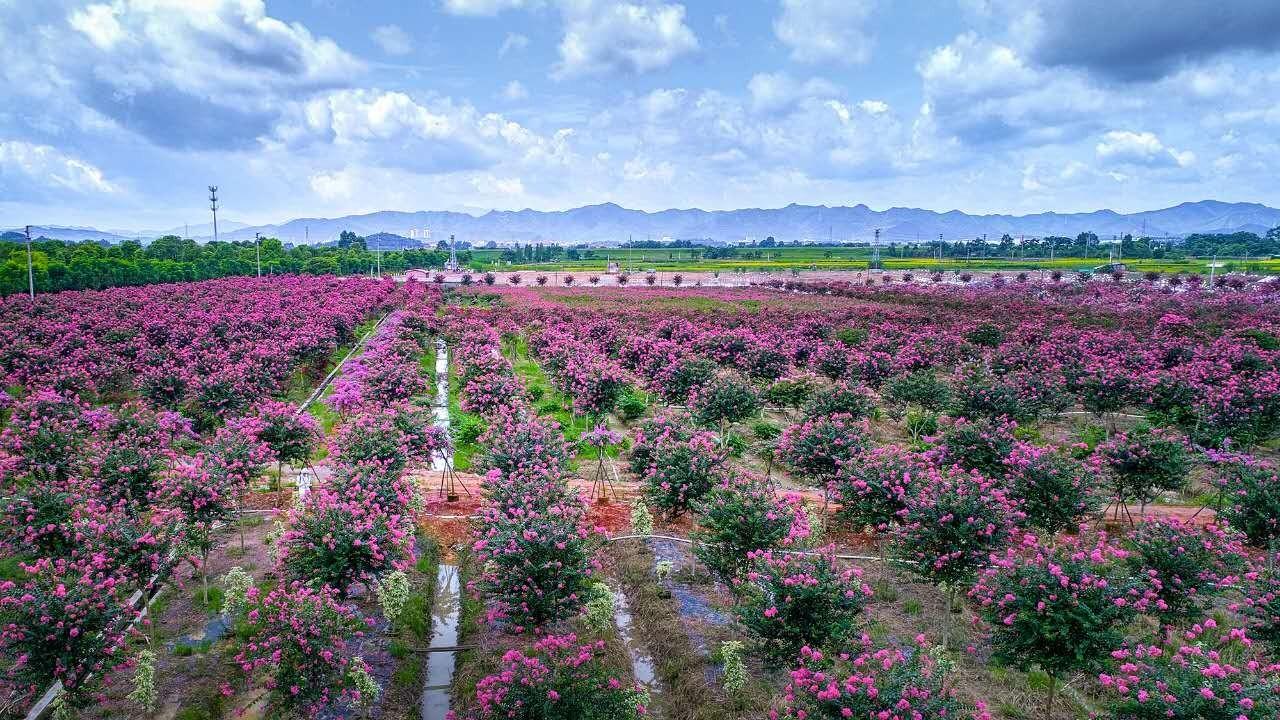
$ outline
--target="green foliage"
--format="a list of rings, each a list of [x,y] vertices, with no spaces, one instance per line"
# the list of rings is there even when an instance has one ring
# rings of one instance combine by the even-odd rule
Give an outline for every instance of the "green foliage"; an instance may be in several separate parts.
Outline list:
[[[722,679],[722,686],[726,694],[731,697],[736,697],[744,690],[748,677],[743,657],[743,643],[739,641],[723,641],[720,646],[720,653],[724,668]]]
[[[915,371],[892,378],[884,386],[883,395],[891,413],[901,414],[904,408],[914,406],[928,411],[939,412],[946,408],[950,402],[951,392],[949,385],[931,369]]]
[[[263,275],[288,273],[349,275],[366,273],[375,263],[380,262],[384,272],[400,272],[409,268],[443,267],[448,258],[448,251],[417,249],[384,251],[379,259],[360,241],[344,246],[299,245],[286,250],[277,238],[263,238],[257,248],[252,240],[202,243],[170,235],[157,238],[144,248],[133,240],[114,245],[102,245],[95,241],[67,242],[43,238],[33,238],[34,279],[37,292],[88,289],[200,280],[239,275],[256,275],[259,249]],[[25,245],[0,240],[0,295],[27,292],[27,281]],[[471,251],[462,251],[459,259],[471,260]]]
[[[797,375],[776,380],[769,384],[762,396],[767,403],[781,408],[797,408],[801,406],[808,400],[816,385],[816,379],[810,375]]]
[[[616,408],[620,416],[627,421],[631,421],[643,416],[648,407],[648,400],[646,395],[632,387],[628,387],[619,399]]]
[[[695,420],[705,426],[732,425],[756,414],[760,408],[760,399],[751,386],[728,375],[721,375],[707,382],[698,388],[691,396],[691,407]]]
[[[978,597],[980,612],[989,624],[996,658],[1025,670],[1037,665],[1056,678],[1074,671],[1097,669],[1123,638],[1122,630],[1135,618],[1144,589],[1140,580],[1132,577],[1126,567],[1112,563],[1106,556],[1112,552],[1104,548],[1093,552],[1070,546],[1052,551],[1040,550],[1034,557],[1022,558],[1012,553],[995,568],[985,573],[972,593]]]
[[[589,598],[584,606],[584,620],[588,628],[598,635],[603,634],[614,626],[614,618],[616,607],[614,596],[607,586],[599,582],[594,582],[588,589]]]
[[[715,488],[698,505],[698,528],[692,535],[694,555],[724,582],[730,583],[746,565],[748,552],[776,548],[788,541],[799,507],[798,503],[779,502],[774,496],[773,488],[765,481],[744,478],[731,480]]]

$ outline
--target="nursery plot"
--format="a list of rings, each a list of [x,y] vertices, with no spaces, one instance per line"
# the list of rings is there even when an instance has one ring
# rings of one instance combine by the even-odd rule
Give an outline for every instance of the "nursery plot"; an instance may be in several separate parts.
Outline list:
[[[1280,415],[1280,307],[1265,287],[1198,291],[1103,283],[794,283],[739,289],[628,287],[438,287],[323,279],[285,279],[276,286],[239,280],[94,294],[72,324],[50,319],[76,303],[56,296],[29,318],[5,304],[16,349],[0,358],[11,389],[4,397],[0,458],[8,517],[0,606],[5,686],[15,718],[55,679],[67,686],[57,711],[65,717],[539,718],[713,720],[744,718],[1275,718],[1280,710],[1277,550],[1280,485],[1274,450]],[[161,589],[145,624],[124,600]],[[296,406],[355,347],[307,413]],[[254,335],[270,329],[290,341],[259,347]],[[195,319],[159,326],[148,318],[167,311]],[[58,348],[58,357],[28,358],[42,344]]]

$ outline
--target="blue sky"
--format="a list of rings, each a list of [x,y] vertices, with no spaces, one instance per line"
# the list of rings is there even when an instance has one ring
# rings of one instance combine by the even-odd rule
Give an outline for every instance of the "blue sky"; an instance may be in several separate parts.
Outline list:
[[[220,185],[224,217],[253,223],[389,209],[558,209],[609,201],[640,209],[776,207],[793,202],[994,212],[1142,210],[1207,198],[1280,204],[1280,141],[1280,4],[1270,0],[1223,2],[1140,0],[702,0],[366,0],[0,0],[0,226],[48,222],[152,230],[208,221],[204,186]]]

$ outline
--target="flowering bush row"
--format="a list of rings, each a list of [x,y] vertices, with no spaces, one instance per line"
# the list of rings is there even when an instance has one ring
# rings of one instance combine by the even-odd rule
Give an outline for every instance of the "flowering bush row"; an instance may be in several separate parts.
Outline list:
[[[0,371],[5,386],[74,394],[94,403],[140,398],[160,408],[181,409],[203,429],[244,412],[257,398],[282,393],[299,364],[320,368],[336,347],[352,338],[355,327],[376,310],[390,306],[400,292],[391,282],[325,277],[286,276],[269,278],[234,278],[201,282],[43,295],[33,303],[13,296],[0,301]]]

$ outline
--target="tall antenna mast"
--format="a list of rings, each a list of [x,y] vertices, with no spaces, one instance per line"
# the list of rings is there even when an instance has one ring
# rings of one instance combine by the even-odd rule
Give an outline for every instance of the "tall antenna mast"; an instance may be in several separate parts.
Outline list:
[[[34,291],[33,264],[30,231],[30,225],[25,225],[26,244],[28,260],[29,297],[34,302]]]
[[[218,202],[217,195],[217,186],[210,185],[212,186],[208,186],[209,194],[210,206],[213,217],[213,226],[214,242],[218,242],[217,216]]]
[[[257,270],[257,277],[261,278],[261,268],[260,245],[260,233],[255,231],[255,246]]]

